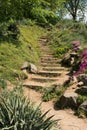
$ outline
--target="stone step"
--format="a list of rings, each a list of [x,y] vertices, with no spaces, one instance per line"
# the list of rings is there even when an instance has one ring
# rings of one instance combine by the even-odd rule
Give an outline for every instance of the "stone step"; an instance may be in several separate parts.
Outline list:
[[[40,47],[42,51],[45,51],[43,53],[47,52],[50,53],[50,49],[46,47],[42,48],[44,47]]]
[[[42,69],[45,71],[57,71],[68,70],[66,68],[60,67],[43,67]]]
[[[46,84],[47,83],[43,83],[43,84],[40,82],[33,81],[28,79],[28,80],[25,81],[23,85],[26,86],[40,86],[44,87]]]
[[[53,79],[55,78],[32,78],[31,80],[38,82],[44,83],[45,82],[52,82],[58,80],[58,78]]]
[[[46,60],[53,58],[57,58],[53,55],[43,55],[39,57],[42,59],[48,59]]]
[[[24,84],[23,86],[28,88],[33,89],[37,91],[41,91],[43,88],[43,86],[32,84],[33,85],[28,84]]]
[[[54,60],[56,61],[52,60],[41,60],[41,63],[54,64],[59,64],[61,62],[58,60]]]
[[[53,72],[49,71],[42,71],[38,72],[38,76],[39,75],[47,77],[56,77],[61,75],[61,73],[56,71],[51,71]]]
[[[59,64],[49,64],[41,63],[40,66],[45,67],[59,67],[61,65]]]
[[[51,63],[40,63],[40,66],[45,67],[59,67],[61,65],[58,63],[53,63],[55,62]]]
[[[46,57],[42,56],[41,59],[41,61],[46,61],[44,60],[49,61],[54,61],[58,60],[58,58],[52,57]]]
[[[54,54],[52,53],[46,53],[48,54],[44,53],[43,52],[43,56],[46,57],[54,57]]]
[[[24,84],[23,82],[23,86],[31,89],[38,90],[38,91],[43,89],[47,87],[50,87],[51,85],[51,83],[44,83],[32,81],[27,80]]]

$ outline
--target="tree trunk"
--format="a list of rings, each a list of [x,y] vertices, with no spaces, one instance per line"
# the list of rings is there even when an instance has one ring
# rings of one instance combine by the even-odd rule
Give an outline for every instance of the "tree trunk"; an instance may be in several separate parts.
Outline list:
[[[72,14],[73,20],[74,21],[78,20],[77,19],[77,18],[76,14]]]

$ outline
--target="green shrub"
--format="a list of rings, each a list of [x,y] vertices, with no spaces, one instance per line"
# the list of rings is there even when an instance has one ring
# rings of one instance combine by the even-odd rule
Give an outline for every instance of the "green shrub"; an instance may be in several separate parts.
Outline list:
[[[52,126],[57,122],[55,121],[53,121],[52,118],[54,116],[51,116],[47,118],[46,116],[49,111],[48,111],[43,114],[42,114],[40,109],[40,105],[36,108],[34,108],[33,104],[22,95],[22,91],[19,87],[18,90],[16,87],[16,89],[10,92],[6,91],[8,92],[3,92],[0,96],[0,129],[7,130],[50,130]]]
[[[55,86],[52,86],[44,90],[44,93],[42,98],[44,99],[42,100],[46,102],[49,101],[54,98],[59,98],[63,93],[65,89],[63,88],[62,87],[57,90]]]
[[[77,112],[76,110],[76,114],[80,117],[87,117],[87,111],[84,109],[82,109],[78,107]],[[79,107],[83,102],[87,100],[87,95],[85,94],[81,94],[83,95],[79,95],[77,101]]]
[[[16,22],[14,21],[10,22],[10,21],[6,23],[5,22],[1,23],[0,24],[0,39],[4,41],[8,41],[7,40],[9,41],[14,40],[18,40],[19,36],[20,33],[19,28]]]
[[[77,101],[79,107],[83,102],[87,100],[87,95],[85,94],[81,94],[83,95],[79,95]],[[87,118],[87,111],[84,110],[80,108],[78,108],[76,112],[76,114],[80,117],[85,117],[86,116]]]
[[[16,22],[15,22],[13,23],[12,23],[9,25],[7,30],[9,38],[11,38],[17,40],[18,40],[20,33],[18,26]]]
[[[57,47],[55,50],[55,53],[56,57],[61,57],[66,53],[68,52],[69,48],[66,46],[59,46],[61,47]]]
[[[76,113],[79,117],[83,117],[87,116],[87,115],[86,111],[79,109],[78,109]]]
[[[86,94],[82,95],[79,95],[77,101],[79,105],[82,104],[86,99],[87,101],[87,97]]]

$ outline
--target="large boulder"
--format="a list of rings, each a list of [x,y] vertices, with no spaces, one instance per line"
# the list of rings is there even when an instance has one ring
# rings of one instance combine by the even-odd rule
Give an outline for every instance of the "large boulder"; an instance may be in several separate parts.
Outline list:
[[[78,81],[79,82],[83,82],[83,85],[86,86],[87,86],[87,74],[81,74],[77,77]]]
[[[63,94],[58,102],[58,106],[61,108],[67,108],[68,107],[73,108],[77,108],[77,104],[78,94],[77,94],[73,92],[65,92],[64,95]]]
[[[32,73],[37,73],[38,72],[37,68],[34,64],[30,63],[29,66],[29,72]]]
[[[65,55],[63,59],[62,58],[61,62],[63,66],[67,66],[71,67],[74,63],[77,58],[78,60],[78,54],[75,52],[68,51]]]
[[[22,71],[23,69],[23,73],[24,72],[37,73],[37,67],[33,64],[28,62],[24,62],[21,68]]]
[[[76,93],[81,94],[87,94],[87,86],[82,86],[76,90]]]

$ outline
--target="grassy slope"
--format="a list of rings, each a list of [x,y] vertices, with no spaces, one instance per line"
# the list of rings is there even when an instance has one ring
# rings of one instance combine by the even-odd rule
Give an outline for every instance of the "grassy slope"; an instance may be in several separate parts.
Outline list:
[[[40,54],[38,43],[38,37],[42,36],[44,33],[44,29],[41,28],[37,26],[20,26],[20,30],[21,34],[18,42],[15,43],[15,44],[11,42],[1,42],[0,45],[0,77],[4,79],[10,80],[11,81],[15,81],[15,79],[19,77],[24,78],[24,74],[23,73],[20,69],[23,63],[23,62],[27,61],[31,62],[35,64],[37,64],[38,58]]]
[[[49,37],[48,41],[49,39],[49,44],[53,45],[52,46],[53,51],[56,55],[56,56],[60,57],[62,54],[67,52],[68,47],[71,48],[72,42],[73,41],[80,41],[82,47],[86,47],[87,39],[87,33],[86,29],[87,27],[82,23],[80,23],[76,22],[78,23],[74,23],[71,21],[63,21],[59,23],[53,28],[54,29],[50,32]]]

